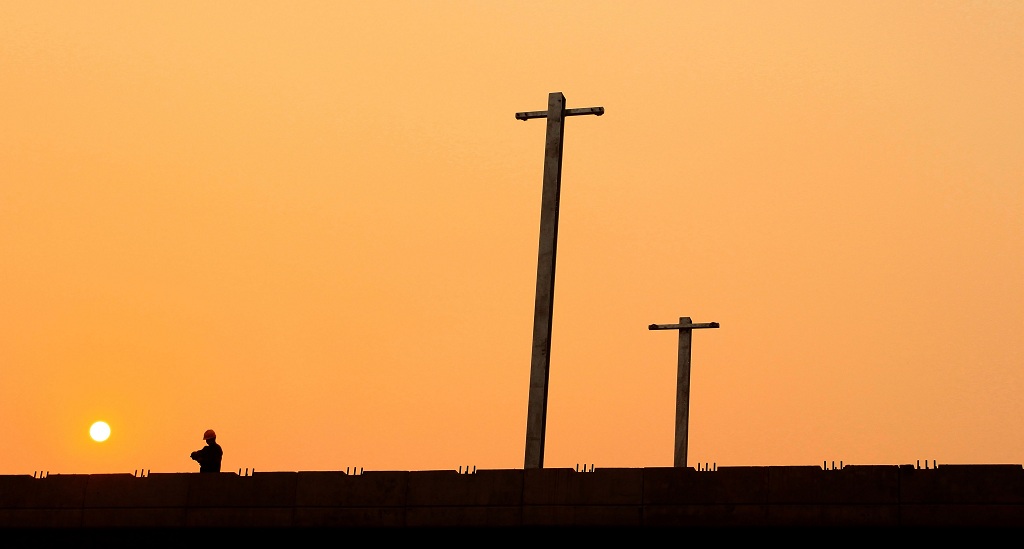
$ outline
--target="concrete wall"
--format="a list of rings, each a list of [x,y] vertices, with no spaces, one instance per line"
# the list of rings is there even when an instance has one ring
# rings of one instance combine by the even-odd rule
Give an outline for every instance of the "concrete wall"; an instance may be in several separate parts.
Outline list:
[[[582,473],[570,469],[480,470],[468,475],[453,471],[370,471],[357,475],[328,471],[300,472],[258,472],[246,477],[235,474],[155,473],[140,477],[130,474],[22,476],[0,476],[0,527],[21,529],[261,527],[300,528],[521,527],[553,527],[962,526],[1024,526],[1024,468],[1020,465],[942,465],[928,470],[907,466],[846,466],[838,470],[811,466],[723,467],[710,471],[680,468],[601,469]]]

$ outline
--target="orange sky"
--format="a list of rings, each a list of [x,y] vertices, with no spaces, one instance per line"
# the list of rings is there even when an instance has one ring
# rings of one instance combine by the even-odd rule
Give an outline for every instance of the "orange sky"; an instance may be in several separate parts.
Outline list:
[[[677,335],[646,328],[685,317],[722,326],[694,333],[689,465],[781,465],[1024,462],[1024,50],[1024,3],[1013,1],[659,2],[355,1],[0,2],[0,441],[0,474],[196,471],[189,457],[208,427],[218,430],[226,471],[405,470],[523,468],[545,130],[544,120],[516,121],[515,112],[545,109],[549,92],[563,92],[570,108],[604,106],[607,114],[566,120],[545,467],[655,467],[672,465]],[[87,438],[92,421],[109,421],[113,436],[102,444]]]

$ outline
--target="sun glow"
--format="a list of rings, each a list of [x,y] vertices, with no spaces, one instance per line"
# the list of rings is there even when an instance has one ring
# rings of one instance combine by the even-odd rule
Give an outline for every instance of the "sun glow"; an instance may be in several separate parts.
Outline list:
[[[90,435],[92,439],[98,442],[103,442],[109,438],[111,430],[108,424],[102,421],[96,421],[90,428]]]

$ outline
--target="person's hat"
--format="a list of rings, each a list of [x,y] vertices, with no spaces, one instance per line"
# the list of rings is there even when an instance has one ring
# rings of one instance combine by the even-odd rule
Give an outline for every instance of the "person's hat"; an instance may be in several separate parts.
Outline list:
[[[210,429],[205,431],[203,438],[204,440],[208,440],[216,437],[214,430]]]

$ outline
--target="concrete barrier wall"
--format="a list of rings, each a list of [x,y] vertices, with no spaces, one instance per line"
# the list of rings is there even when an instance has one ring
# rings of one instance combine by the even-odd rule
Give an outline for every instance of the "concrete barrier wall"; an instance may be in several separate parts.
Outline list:
[[[235,474],[155,473],[140,477],[129,474],[22,476],[0,476],[0,527],[7,528],[301,528],[515,527],[840,526],[1024,526],[1024,468],[1020,465],[944,465],[926,470],[908,466],[849,466],[832,470],[814,466],[723,467],[710,472],[688,468],[600,469],[584,473],[570,469],[480,470],[468,475],[455,471],[381,471],[350,475],[343,472],[259,472],[246,477]]]

